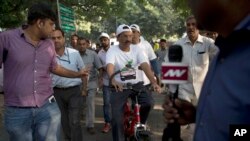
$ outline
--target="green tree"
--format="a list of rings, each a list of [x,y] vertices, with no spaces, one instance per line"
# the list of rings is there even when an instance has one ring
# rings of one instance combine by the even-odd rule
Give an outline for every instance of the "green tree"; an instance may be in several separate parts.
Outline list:
[[[13,28],[25,23],[26,21],[27,11],[30,6],[35,3],[42,0],[2,0],[0,6],[0,27],[3,28]],[[46,3],[52,4],[52,1],[54,0],[44,0],[44,2],[48,2]]]
[[[24,5],[22,0],[11,1],[13,0],[5,0],[1,2],[0,7],[0,27],[5,28],[11,28],[16,26],[23,22],[24,22],[25,15],[24,14],[25,9],[26,9]]]
[[[143,34],[146,38],[151,39],[154,35],[158,38],[163,37],[168,37],[174,35],[180,36],[184,31],[183,24],[184,26],[184,20],[189,13],[190,13],[187,7],[186,8],[185,0],[58,0],[65,5],[73,8],[75,13],[75,18],[78,31],[81,35],[89,38],[96,39],[100,33],[103,31],[108,33],[115,32],[117,26],[122,23],[129,24],[136,23],[141,27]],[[3,0],[0,6],[0,27],[5,28],[10,28],[19,26],[26,21],[27,10],[30,5],[36,2],[42,0]],[[53,5],[56,12],[56,0],[44,0]]]
[[[182,17],[185,18],[191,14],[190,8],[188,7],[187,0],[172,0],[172,6],[175,10],[179,12]]]

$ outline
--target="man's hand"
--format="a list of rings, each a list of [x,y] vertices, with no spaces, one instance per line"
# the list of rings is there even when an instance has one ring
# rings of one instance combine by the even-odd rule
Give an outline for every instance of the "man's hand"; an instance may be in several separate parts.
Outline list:
[[[98,85],[99,89],[102,89],[103,87],[103,77],[99,77],[98,81]]]
[[[81,96],[87,96],[88,95],[87,90],[87,88],[83,88],[81,94]]]
[[[194,123],[195,121],[196,108],[190,103],[190,102],[178,99],[175,99],[175,107],[173,107],[173,104],[170,99],[169,96],[166,96],[165,100],[162,106],[164,110],[163,115],[167,123],[173,123],[175,119],[177,120],[180,125],[186,125],[184,124]]]
[[[122,84],[121,84],[114,79],[112,79],[112,86],[114,86],[116,90],[116,92],[121,91],[123,91],[123,87]]]
[[[88,77],[89,73],[89,70],[87,69],[81,69],[80,72],[80,76],[83,77]]]
[[[155,84],[152,84],[153,90],[158,93],[161,93],[161,88],[157,83],[153,83]]]

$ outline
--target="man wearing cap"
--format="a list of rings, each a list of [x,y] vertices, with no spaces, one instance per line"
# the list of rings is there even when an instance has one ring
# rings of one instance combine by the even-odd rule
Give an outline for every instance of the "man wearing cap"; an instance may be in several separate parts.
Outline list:
[[[117,71],[131,66],[127,74],[125,70],[124,73],[116,75],[111,81],[112,86],[116,89],[111,89],[111,96],[110,98],[112,114],[112,131],[113,141],[124,141],[125,139],[124,135],[123,118],[124,105],[125,105],[127,99],[130,95],[132,91],[123,86],[128,83],[135,84],[141,81],[141,80],[138,74],[138,66],[144,71],[146,75],[149,79],[155,91],[160,92],[160,88],[157,84],[153,74],[149,66],[147,58],[144,53],[142,53],[137,49],[131,46],[132,38],[132,29],[127,25],[123,24],[118,27],[116,31],[117,39],[119,41],[119,45],[112,46],[108,51],[106,56],[107,72],[109,77]],[[145,123],[146,120],[151,107],[153,104],[153,100],[147,97],[150,97],[150,93],[146,88],[142,95],[138,95],[138,101],[141,106],[141,121]],[[125,80],[122,78],[126,78]],[[130,76],[136,76],[135,77]]]
[[[131,24],[130,27],[133,33],[132,44],[133,45],[138,49],[144,51],[148,60],[149,63],[150,61],[150,65],[153,71],[158,80],[159,80],[160,72],[158,68],[158,65],[157,58],[154,52],[152,47],[149,42],[142,38],[140,28],[137,24]],[[144,85],[149,85],[150,83],[148,79],[143,71],[139,71],[140,74],[144,82]]]
[[[104,101],[103,107],[103,111],[105,124],[102,130],[103,133],[107,133],[111,128],[110,122],[111,124],[110,105],[110,95],[111,93],[109,87],[109,80],[108,75],[106,69],[106,56],[107,52],[110,47],[110,38],[108,34],[106,33],[101,33],[100,37],[99,35],[99,40],[101,44],[102,49],[99,51],[98,56],[100,59],[102,63],[103,67],[103,76],[99,77],[102,79],[99,84],[101,84],[98,86],[101,87],[100,85],[102,85],[103,95],[103,103]]]
[[[95,96],[97,92],[98,84],[98,80],[99,76],[102,76],[102,65],[100,60],[95,51],[89,50],[87,41],[88,42],[86,38],[79,37],[78,40],[78,48],[81,56],[84,63],[90,71],[89,76],[87,87],[87,95],[82,95],[85,96],[86,96],[86,107],[87,105],[86,112],[86,123],[87,131],[91,134],[95,134],[94,124],[95,114]]]

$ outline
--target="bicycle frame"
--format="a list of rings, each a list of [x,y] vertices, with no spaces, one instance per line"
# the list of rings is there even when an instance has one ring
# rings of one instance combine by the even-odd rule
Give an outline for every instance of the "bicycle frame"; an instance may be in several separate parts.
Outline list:
[[[124,127],[125,137],[129,138],[134,137],[135,137],[137,141],[137,133],[141,131],[146,131],[147,129],[145,125],[143,124],[141,124],[140,117],[140,105],[138,104],[137,95],[135,96],[135,100],[136,98],[134,106],[131,106],[128,99],[127,101],[124,108]],[[133,111],[132,109],[131,107],[133,107]],[[138,96],[140,94],[139,92]]]
[[[132,93],[136,93],[135,98],[135,103],[132,111],[131,107],[132,107],[130,103],[128,98],[127,101],[124,106],[124,120],[123,122],[124,126],[124,130],[125,140],[128,141],[141,141],[141,138],[146,138],[142,140],[149,141],[151,140],[149,132],[144,124],[141,124],[140,115],[140,106],[138,103],[138,95],[140,95],[143,91],[144,89],[143,82],[139,82],[136,84],[127,83],[126,87],[128,88],[125,90],[131,90]],[[122,71],[120,70],[118,71],[117,71],[113,74],[110,77],[109,84],[112,89],[111,79],[112,81],[113,77],[118,74]]]

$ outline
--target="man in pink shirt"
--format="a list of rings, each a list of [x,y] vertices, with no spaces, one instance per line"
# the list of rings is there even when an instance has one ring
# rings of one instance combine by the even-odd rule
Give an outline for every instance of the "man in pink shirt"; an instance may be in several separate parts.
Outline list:
[[[4,103],[5,107],[4,120],[6,130],[9,133],[10,141],[31,141],[35,140],[44,141],[58,141],[60,137],[60,122],[61,114],[54,97],[53,96],[53,92],[50,74],[51,72],[61,76],[70,77],[82,77],[88,74],[83,70],[76,72],[68,70],[57,64],[55,50],[53,42],[48,38],[54,29],[56,18],[56,16],[49,5],[42,3],[35,4],[29,9],[27,18],[28,22],[27,26],[0,33],[0,64],[4,63]]]

